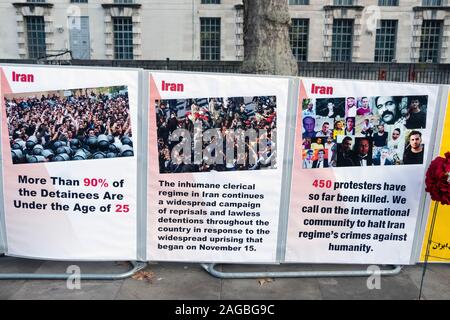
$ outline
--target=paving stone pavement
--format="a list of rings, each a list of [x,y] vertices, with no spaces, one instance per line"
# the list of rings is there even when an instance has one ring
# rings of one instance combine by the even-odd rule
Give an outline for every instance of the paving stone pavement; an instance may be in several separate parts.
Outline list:
[[[423,265],[405,266],[399,275],[381,278],[381,288],[370,290],[367,286],[367,277],[297,278],[230,279],[218,279],[207,273],[199,264],[179,263],[151,263],[140,274],[143,280],[128,278],[124,280],[108,281],[81,281],[81,289],[69,290],[65,280],[0,280],[0,300],[11,299],[15,300],[28,299],[81,299],[94,300],[103,299],[138,300],[142,299],[159,300],[302,300],[347,299],[351,300],[368,299],[373,300],[418,299],[420,283]],[[0,257],[0,273],[64,273],[69,265],[78,265],[83,273],[118,273],[125,272],[129,266],[125,263],[111,262],[90,263],[41,261],[4,257]],[[450,299],[450,265],[440,264],[430,264],[427,269],[423,292],[423,299]],[[245,272],[323,270],[360,270],[367,266],[323,265],[219,265],[216,269],[226,272]]]

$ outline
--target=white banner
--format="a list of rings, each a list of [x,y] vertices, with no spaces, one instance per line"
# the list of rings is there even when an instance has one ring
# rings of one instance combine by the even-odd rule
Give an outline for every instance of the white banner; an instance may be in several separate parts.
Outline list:
[[[0,225],[0,254],[4,254],[6,249],[5,237],[5,233],[3,228],[3,224],[1,222]]]
[[[276,255],[281,185],[289,79],[242,76],[155,72],[150,74],[149,134],[148,139],[148,229],[147,256],[148,260],[171,261],[238,262],[276,262]]]
[[[2,123],[3,190],[8,254],[17,256],[50,259],[103,260],[134,260],[137,254],[137,198],[137,183],[138,107],[139,71],[78,68],[62,68],[27,66],[1,66],[1,80]]]
[[[4,220],[4,208],[2,203],[0,206],[0,254],[4,254],[6,251],[6,236]],[[3,188],[1,188],[0,191],[0,199],[3,199]],[[1,169],[0,171],[0,180],[2,176],[2,174]],[[1,158],[1,145],[0,147],[0,160]],[[0,73],[0,75],[0,85],[2,77]],[[1,96],[1,92],[0,90],[0,94]],[[0,127],[1,129],[1,124]]]
[[[291,196],[285,260],[289,262],[330,263],[356,263],[409,264],[424,186],[425,166],[429,152],[433,146],[433,123],[437,104],[438,86],[379,82],[314,79],[302,79],[298,107]]]

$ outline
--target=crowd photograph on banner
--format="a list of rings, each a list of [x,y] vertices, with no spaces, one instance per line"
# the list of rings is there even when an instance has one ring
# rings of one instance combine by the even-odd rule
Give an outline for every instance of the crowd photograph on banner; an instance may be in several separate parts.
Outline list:
[[[277,101],[275,96],[257,96],[253,97],[221,97],[186,99],[170,100],[157,100],[155,105],[156,115],[159,161],[160,173],[175,173],[200,172],[250,170],[262,170],[276,168]]]
[[[366,96],[362,97],[326,98],[307,98],[302,101],[302,149],[303,169],[335,167],[401,165],[422,164],[423,162],[425,148],[422,137],[423,131],[426,127],[428,96]]]
[[[80,160],[102,159],[134,156],[128,90],[125,86],[57,90],[32,93],[18,93],[5,95],[4,102],[7,118],[7,124],[13,164],[23,164]]]

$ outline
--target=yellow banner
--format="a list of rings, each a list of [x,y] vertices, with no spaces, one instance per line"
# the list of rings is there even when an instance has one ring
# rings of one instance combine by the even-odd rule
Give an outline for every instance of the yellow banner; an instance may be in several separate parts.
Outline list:
[[[439,204],[432,239],[428,261],[431,262],[450,262],[450,206]],[[440,150],[440,156],[444,156],[445,152],[450,151],[450,130],[447,129],[450,128],[450,93],[449,91],[446,110],[446,116],[444,126],[444,130]],[[432,201],[430,208],[429,216],[425,235],[422,247],[421,261],[424,261],[427,248],[428,239],[430,231],[430,227],[435,203]]]

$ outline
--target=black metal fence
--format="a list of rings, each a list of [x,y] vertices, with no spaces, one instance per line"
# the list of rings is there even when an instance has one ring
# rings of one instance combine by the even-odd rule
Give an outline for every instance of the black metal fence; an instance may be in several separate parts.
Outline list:
[[[381,80],[386,81],[409,82],[427,83],[446,84],[450,84],[450,64],[394,64],[372,63],[335,63],[314,62],[310,63],[299,63],[299,75],[307,77],[334,78],[369,80]]]
[[[391,63],[387,64],[381,63],[341,63],[319,62],[303,62],[299,64],[299,75],[307,77],[332,78],[391,81],[444,84],[450,84],[450,64],[421,64]],[[64,65],[117,67],[143,68],[150,70],[165,70],[188,71],[223,73],[240,73],[242,61],[198,61],[152,60],[24,60],[0,59],[0,63],[33,64]]]

